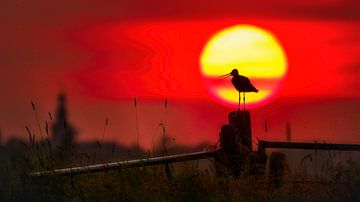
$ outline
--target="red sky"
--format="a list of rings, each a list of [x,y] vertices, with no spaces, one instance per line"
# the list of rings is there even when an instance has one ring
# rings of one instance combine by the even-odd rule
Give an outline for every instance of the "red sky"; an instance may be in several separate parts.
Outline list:
[[[25,124],[36,130],[36,126],[31,109],[30,100],[36,102],[42,122],[46,120],[48,111],[54,111],[58,91],[65,90],[69,99],[70,119],[79,131],[78,141],[101,138],[105,119],[109,116],[110,124],[104,139],[130,144],[135,143],[135,113],[132,101],[137,96],[139,104],[140,133],[142,145],[148,147],[160,134],[158,123],[166,118],[169,134],[175,137],[175,142],[193,144],[205,141],[215,142],[221,125],[226,122],[227,113],[232,110],[214,101],[206,89],[199,70],[199,58],[202,48],[215,32],[232,25],[249,24],[264,28],[275,35],[285,50],[288,62],[288,72],[283,87],[270,103],[252,110],[253,137],[275,140],[285,140],[285,123],[291,122],[293,130],[293,139],[301,141],[326,140],[330,142],[359,142],[360,127],[357,123],[360,118],[360,35],[360,4],[356,1],[339,0],[303,1],[295,2],[282,0],[258,1],[236,1],[232,0],[218,1],[147,1],[143,0],[125,1],[62,1],[54,4],[44,0],[31,1],[21,1],[2,2],[0,6],[0,76],[1,103],[0,108],[0,127],[5,137],[15,136],[26,137]],[[169,107],[165,115],[163,108],[164,98],[169,99]],[[265,119],[269,125],[269,133],[265,134],[263,127]]]

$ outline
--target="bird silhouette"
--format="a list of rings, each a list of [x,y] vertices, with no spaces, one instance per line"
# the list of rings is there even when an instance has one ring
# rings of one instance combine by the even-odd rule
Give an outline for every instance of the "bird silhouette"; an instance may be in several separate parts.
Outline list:
[[[239,111],[240,108],[241,92],[243,92],[243,97],[244,109],[245,111],[245,93],[248,92],[253,92],[257,93],[259,90],[255,88],[247,77],[240,75],[239,74],[237,69],[233,69],[230,73],[227,74],[222,76],[224,78],[231,76],[233,77],[231,81],[236,90],[239,92],[239,96],[238,109]]]

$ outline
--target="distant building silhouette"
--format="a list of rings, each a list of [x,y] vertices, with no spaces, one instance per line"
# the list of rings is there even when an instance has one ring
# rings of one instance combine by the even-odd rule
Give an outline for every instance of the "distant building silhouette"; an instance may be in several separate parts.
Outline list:
[[[60,150],[62,154],[65,157],[73,151],[73,145],[75,136],[77,133],[73,126],[69,123],[66,105],[66,96],[64,93],[60,93],[58,97],[58,105],[56,111],[55,121],[52,127],[53,140],[54,146]]]

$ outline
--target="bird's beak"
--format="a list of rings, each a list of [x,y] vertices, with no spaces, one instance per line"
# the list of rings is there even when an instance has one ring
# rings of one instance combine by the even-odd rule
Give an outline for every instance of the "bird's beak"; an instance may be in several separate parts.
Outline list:
[[[230,73],[223,75],[218,78],[223,79],[224,79],[230,76],[232,74]]]

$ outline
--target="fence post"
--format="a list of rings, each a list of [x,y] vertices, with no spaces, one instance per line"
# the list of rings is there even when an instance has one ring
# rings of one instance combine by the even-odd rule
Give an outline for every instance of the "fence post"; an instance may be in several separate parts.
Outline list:
[[[274,188],[278,188],[282,185],[283,179],[284,178],[287,165],[286,157],[284,153],[280,152],[272,152],[270,156],[269,165],[269,185]]]
[[[237,129],[238,131],[238,135],[240,139],[241,144],[245,147],[250,151],[252,151],[252,136],[251,125],[250,112],[247,110],[237,110],[239,111],[234,111],[229,113],[228,117],[229,121],[229,124],[233,124]]]
[[[234,125],[230,124],[226,124],[221,127],[220,137],[220,149],[218,154],[219,155],[215,157],[217,172],[218,175],[225,175],[229,174],[235,176],[239,176],[240,174],[240,159],[239,161],[240,153],[240,144],[238,136],[238,131],[236,127]]]
[[[250,163],[251,159],[252,145],[251,128],[250,119],[250,115],[249,111],[239,111],[230,112],[228,117],[229,119],[229,124],[226,124],[221,127],[220,138],[220,145],[219,156],[215,159],[217,162],[217,170],[218,174],[223,175],[230,174],[237,177],[242,174],[246,174],[249,170]]]

